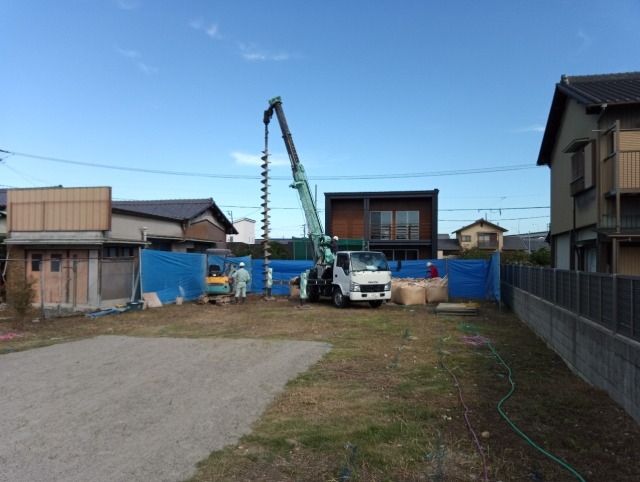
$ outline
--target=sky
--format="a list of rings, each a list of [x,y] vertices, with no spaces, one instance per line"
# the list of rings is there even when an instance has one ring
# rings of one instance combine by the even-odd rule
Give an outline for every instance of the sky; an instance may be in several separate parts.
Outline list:
[[[564,75],[587,75],[638,71],[640,4],[637,0],[480,0],[362,0],[321,2],[241,0],[0,0],[0,65],[0,159],[0,188],[111,186],[113,200],[197,199],[212,198],[230,220],[246,218],[256,220],[256,238],[263,238],[262,151],[266,148],[263,115],[270,99],[281,95],[287,122],[323,221],[325,192],[438,190],[438,233],[450,234],[482,217],[507,229],[506,235],[546,230],[549,222],[549,168],[535,166],[556,83]],[[289,187],[293,175],[276,117],[269,126],[269,236],[274,239],[305,235],[306,227],[297,192]]]

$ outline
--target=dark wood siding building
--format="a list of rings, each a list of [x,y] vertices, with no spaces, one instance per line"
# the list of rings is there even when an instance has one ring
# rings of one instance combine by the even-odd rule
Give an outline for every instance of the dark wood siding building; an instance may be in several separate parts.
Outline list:
[[[438,190],[425,191],[326,193],[325,194],[325,223],[327,234],[336,235],[341,239],[364,239],[370,250],[383,251],[390,260],[409,260],[437,258],[437,230]]]

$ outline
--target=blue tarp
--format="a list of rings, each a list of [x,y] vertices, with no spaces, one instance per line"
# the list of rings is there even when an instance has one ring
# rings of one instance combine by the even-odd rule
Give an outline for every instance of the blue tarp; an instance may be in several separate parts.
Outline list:
[[[209,264],[223,265],[224,258],[210,255],[207,263],[207,255],[142,250],[142,292],[156,292],[160,300],[164,303],[175,301],[176,296],[183,296],[185,300],[193,300],[205,292],[205,278]],[[441,277],[448,276],[449,296],[453,298],[476,298],[500,301],[499,256],[497,252],[490,261],[478,260],[429,260],[437,267]],[[269,266],[273,271],[273,281],[288,281],[314,266],[311,261],[282,260],[270,260]],[[426,259],[413,261],[391,261],[389,264],[394,278],[425,278],[427,272]],[[264,293],[264,259],[255,260],[247,256],[227,259],[237,265],[243,260],[252,277],[251,285],[247,288],[249,292]],[[289,295],[289,285],[274,283],[272,289],[274,295]]]
[[[273,281],[284,281],[288,284],[283,285],[274,283],[272,287],[272,295],[284,295],[289,294],[289,289],[288,282],[292,278],[299,276],[305,271],[315,266],[312,261],[304,260],[300,261],[296,260],[269,260],[269,266],[272,270]],[[264,279],[264,260],[253,260],[253,272],[252,281],[253,287],[256,292],[265,292]]]
[[[186,300],[192,300],[204,293],[204,289],[206,266],[206,255],[202,254],[180,253],[149,250],[141,250],[142,293],[155,292],[162,303],[174,302],[177,296],[181,296]]]

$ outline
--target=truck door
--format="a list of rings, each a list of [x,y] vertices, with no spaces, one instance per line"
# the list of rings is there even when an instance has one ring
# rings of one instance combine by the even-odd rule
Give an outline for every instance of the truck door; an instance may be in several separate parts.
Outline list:
[[[341,287],[343,295],[348,296],[349,292],[350,278],[350,261],[348,253],[341,253],[339,252],[336,257],[335,266],[333,273],[333,284]]]

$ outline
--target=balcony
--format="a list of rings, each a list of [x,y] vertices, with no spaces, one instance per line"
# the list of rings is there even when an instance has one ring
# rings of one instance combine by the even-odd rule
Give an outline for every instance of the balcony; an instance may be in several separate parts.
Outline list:
[[[402,241],[426,239],[430,239],[430,231],[431,227],[430,223],[424,223],[420,224],[416,223],[401,223],[391,224],[370,224],[370,240],[395,240]]]
[[[617,149],[603,160],[602,192],[606,195],[611,196],[617,194],[617,188],[621,194],[630,193],[640,193],[640,130],[636,129],[629,129],[625,130],[613,131],[607,135],[612,139],[608,144],[612,150]],[[617,183],[616,180],[616,170],[617,172]]]
[[[627,215],[621,216],[620,221],[620,227],[623,229],[640,229],[640,214],[636,215]],[[616,228],[616,222],[615,215],[602,215],[600,225],[597,227],[604,228]]]
[[[478,248],[481,249],[486,249],[497,250],[499,247],[499,243],[496,239],[491,241],[478,241]]]

